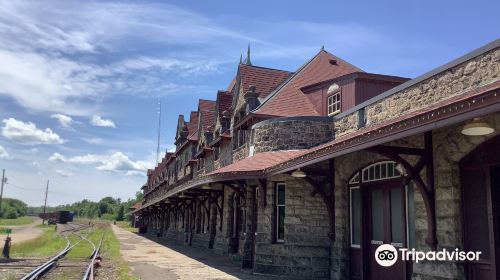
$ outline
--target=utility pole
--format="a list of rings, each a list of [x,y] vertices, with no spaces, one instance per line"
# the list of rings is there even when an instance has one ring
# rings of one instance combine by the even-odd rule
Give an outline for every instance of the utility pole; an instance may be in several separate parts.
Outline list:
[[[44,226],[45,221],[46,209],[47,200],[48,190],[49,184],[49,180],[47,180],[47,182],[45,196],[44,208],[43,213],[42,223]]]
[[[156,164],[154,165],[158,164],[159,160],[160,147],[160,143],[161,127],[161,115],[162,111],[161,104],[161,100],[158,100],[159,111],[158,112],[159,117],[158,120],[158,130],[157,147],[157,153]]]
[[[6,183],[7,179],[6,177],[5,179],[5,169],[3,169],[2,172],[1,191],[0,189],[0,214],[1,212],[1,208],[3,196],[4,183]]]

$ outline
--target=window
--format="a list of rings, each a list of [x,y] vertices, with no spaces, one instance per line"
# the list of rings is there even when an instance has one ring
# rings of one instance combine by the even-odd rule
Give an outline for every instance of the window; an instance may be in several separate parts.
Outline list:
[[[340,113],[341,109],[341,92],[339,89],[338,91],[328,97],[327,104],[327,108],[328,116],[331,116]]]
[[[220,147],[218,146],[214,146],[213,150],[214,152],[214,160],[218,160],[219,159]]]
[[[350,219],[351,231],[350,229],[351,235],[351,247],[359,248],[361,241],[361,196],[359,187],[351,187],[350,190]]]
[[[284,238],[285,232],[284,228],[285,210],[285,183],[277,183],[276,186],[275,196],[276,202],[275,200],[276,206],[276,234],[275,238],[276,242],[284,242]]]

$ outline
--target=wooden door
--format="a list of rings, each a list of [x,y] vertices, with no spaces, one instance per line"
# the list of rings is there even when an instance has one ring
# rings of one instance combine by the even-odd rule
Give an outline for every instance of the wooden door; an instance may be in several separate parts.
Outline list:
[[[399,182],[383,182],[367,187],[369,191],[368,197],[366,217],[368,221],[368,240],[367,256],[366,260],[369,265],[369,279],[406,279],[406,262],[402,261],[400,256],[396,263],[389,267],[380,266],[375,259],[375,250],[382,244],[391,244],[397,249],[406,247],[406,221],[405,190]]]
[[[498,271],[499,259],[498,255],[499,251],[499,238],[498,227],[500,223],[500,137],[498,136],[480,145],[460,162],[460,170],[462,198],[463,241],[464,251],[480,251],[481,255],[479,261],[466,261],[465,266],[466,278],[470,280],[482,279],[480,280],[499,279]]]

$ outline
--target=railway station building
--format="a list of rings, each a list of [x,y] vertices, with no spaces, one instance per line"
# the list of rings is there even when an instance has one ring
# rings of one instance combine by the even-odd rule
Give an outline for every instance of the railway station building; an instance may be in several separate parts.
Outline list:
[[[249,52],[246,59],[238,64],[235,77],[228,77],[229,85],[215,93],[214,101],[200,100],[187,119],[180,114],[177,123],[176,152],[167,152],[154,169],[148,171],[147,181],[142,187],[144,198],[142,205],[133,211],[148,235],[189,246],[205,248],[226,256],[252,272],[301,279],[500,279],[500,40],[496,40],[414,79],[366,72],[323,49],[293,73],[252,65]],[[453,261],[404,261],[400,259],[388,268],[376,263],[375,252],[381,243],[425,252],[446,250],[481,251],[479,260]]]

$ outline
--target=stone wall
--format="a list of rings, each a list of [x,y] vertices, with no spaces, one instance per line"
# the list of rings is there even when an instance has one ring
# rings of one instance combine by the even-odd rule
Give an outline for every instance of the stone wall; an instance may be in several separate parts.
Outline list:
[[[500,130],[500,113],[495,113],[482,118],[496,129],[496,133],[486,136],[465,136],[459,132],[464,125],[455,126],[437,130],[433,132],[434,150],[434,161],[436,196],[436,212],[437,226],[438,250],[444,248],[450,249],[461,248],[463,243],[462,239],[460,183],[460,178],[459,161],[480,144],[498,134]],[[414,270],[413,279],[434,279],[439,276],[442,279],[465,279],[464,270],[462,263],[452,263],[422,262],[413,266]],[[418,227],[425,230],[416,235],[418,249],[425,250],[429,250],[423,241],[426,231],[426,225],[423,224]]]
[[[237,148],[232,151],[232,162],[240,161],[249,155],[249,144],[248,142],[243,145]]]
[[[217,230],[214,245],[214,250],[217,254],[224,255],[228,254],[228,242],[229,227],[228,222],[232,214],[230,208],[229,204],[231,200],[233,194],[232,190],[228,188],[224,188],[223,209],[223,219],[221,220],[218,214],[217,221]],[[222,224],[222,231],[220,227],[221,222]]]
[[[353,113],[348,115],[338,120],[334,120],[334,134],[336,138],[355,131],[358,129],[358,116],[359,112],[355,112]]]
[[[263,121],[254,125],[252,128],[253,139],[251,141],[254,147],[254,153],[282,150],[305,149],[324,143],[332,139],[333,124],[330,117],[292,117],[290,118],[279,118]]]
[[[438,250],[445,248],[451,250],[462,247],[462,241],[461,218],[459,161],[477,146],[494,135],[475,137],[466,136],[459,133],[464,124],[433,131],[434,169],[435,175],[436,219],[438,246]],[[349,204],[348,181],[355,171],[374,162],[386,158],[373,153],[361,151],[335,158],[336,210],[336,239],[332,248],[332,262],[331,273],[332,279],[345,279],[349,277],[350,258],[349,251],[350,247]],[[463,264],[451,262],[425,262],[413,263],[413,272],[412,279],[465,279]],[[424,242],[427,235],[427,217],[423,200],[421,195],[415,187],[414,197],[415,209],[415,249],[423,251],[430,251],[429,246]],[[389,143],[387,145],[423,148],[423,136],[414,136]],[[495,113],[482,118],[500,132],[500,113]],[[417,158],[406,155],[405,159],[414,164]],[[425,182],[425,171],[421,175]]]
[[[402,90],[396,93],[367,106],[365,110],[366,114],[366,126],[374,125],[386,120],[396,118],[414,111],[427,107],[436,103],[464,93],[465,92],[474,88],[494,82],[500,79],[500,49],[497,48],[469,60],[454,67],[435,75],[430,78]],[[346,120],[341,119],[335,121],[336,135],[337,137],[357,130],[357,118],[358,112],[354,112],[349,115],[344,117]]]
[[[304,279],[311,278],[316,279],[329,277],[330,261],[330,242],[327,236],[329,231],[327,210],[322,199],[318,196],[312,197],[310,193],[313,188],[301,179],[296,179],[288,175],[279,175],[268,179],[266,196],[268,205],[264,208],[260,207],[258,213],[255,264],[254,272],[269,274],[286,275],[287,279],[293,278]],[[283,243],[275,243],[272,230],[272,226],[274,214],[275,182],[285,182],[285,214],[285,237]]]

